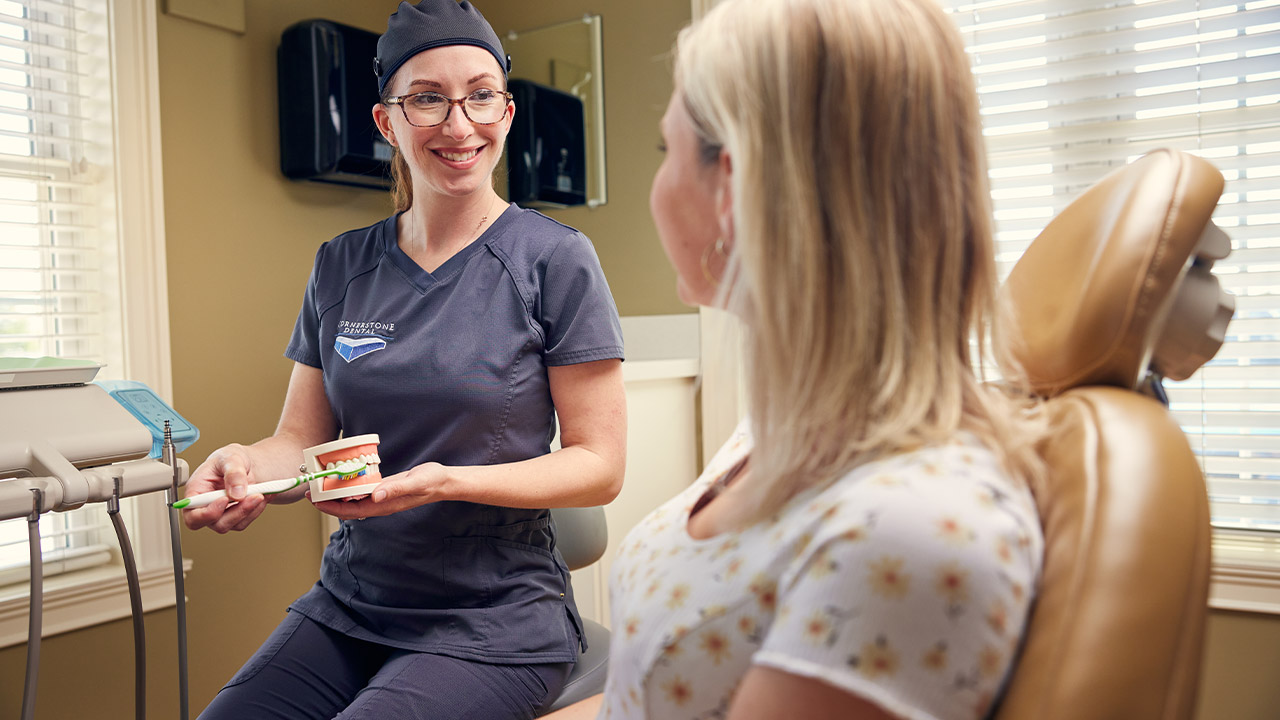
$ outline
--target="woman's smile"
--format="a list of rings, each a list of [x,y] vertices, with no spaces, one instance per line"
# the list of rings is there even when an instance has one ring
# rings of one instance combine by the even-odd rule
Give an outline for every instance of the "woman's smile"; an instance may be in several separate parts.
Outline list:
[[[486,145],[465,149],[436,148],[428,150],[448,166],[458,169],[468,169],[474,166]]]

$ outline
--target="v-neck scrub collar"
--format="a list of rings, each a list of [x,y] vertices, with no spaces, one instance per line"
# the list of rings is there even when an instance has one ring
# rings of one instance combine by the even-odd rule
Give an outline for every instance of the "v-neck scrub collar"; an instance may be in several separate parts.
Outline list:
[[[440,283],[444,282],[460,271],[471,257],[493,239],[501,236],[511,224],[516,213],[511,210],[513,206],[509,203],[491,225],[474,240],[445,261],[433,272],[426,271],[398,246],[398,220],[402,213],[395,214],[383,221],[381,231],[384,252],[409,283],[423,293]]]

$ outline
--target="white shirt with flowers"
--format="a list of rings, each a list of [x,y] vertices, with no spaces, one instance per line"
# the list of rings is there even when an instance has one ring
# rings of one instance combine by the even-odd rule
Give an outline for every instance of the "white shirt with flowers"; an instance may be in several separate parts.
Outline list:
[[[1025,485],[1010,478],[990,452],[968,433],[943,446],[927,448],[861,466],[836,482],[798,494],[772,519],[706,540],[691,539],[686,530],[690,509],[716,479],[743,458],[752,446],[744,422],[692,486],[641,521],[621,544],[611,575],[612,639],[602,718],[703,719],[726,717],[735,688],[751,665],[766,666],[828,683],[877,705],[891,715],[914,720],[972,720],[986,716],[1012,666],[1041,565],[1043,540],[1033,500]]]

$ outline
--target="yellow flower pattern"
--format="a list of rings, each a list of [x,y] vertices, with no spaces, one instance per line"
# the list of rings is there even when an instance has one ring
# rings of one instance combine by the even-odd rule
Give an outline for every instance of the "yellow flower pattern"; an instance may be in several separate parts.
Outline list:
[[[862,653],[857,662],[858,669],[865,676],[872,679],[882,676],[891,676],[897,673],[898,667],[898,654],[880,637],[874,642],[865,644],[862,649]]]
[[[693,695],[693,691],[692,684],[678,676],[663,685],[663,689],[670,701],[677,706],[683,706],[689,702]]]
[[[947,516],[940,518],[937,522],[937,530],[939,537],[943,538],[946,542],[956,545],[963,545],[971,541],[973,537],[973,531],[965,526],[963,522],[952,516]]]
[[[868,584],[876,593],[886,597],[900,599],[906,596],[910,583],[910,576],[903,571],[904,559],[891,557],[882,557],[870,564],[869,571]]]
[[[713,664],[718,665],[729,656],[730,646],[728,637],[717,630],[707,630],[701,634],[701,639],[700,643],[701,647]]]
[[[802,491],[760,523],[702,541],[687,534],[689,510],[717,477],[744,458],[752,446],[744,423],[692,486],[633,528],[616,556],[609,585],[614,631],[602,717],[630,720],[688,720],[727,717],[738,687],[750,666],[765,666],[821,680],[870,701],[895,697],[894,713],[913,720],[978,720],[995,701],[1013,661],[1036,585],[1043,543],[1029,491],[1006,475],[993,455],[970,436],[870,463],[838,480]]]
[[[931,671],[941,672],[947,670],[948,660],[945,643],[940,642],[928,650],[922,658],[921,663],[923,667]]]
[[[938,594],[944,598],[947,602],[953,605],[963,605],[968,599],[968,574],[959,563],[952,561],[938,569],[936,587]]]
[[[755,597],[760,609],[770,613],[776,608],[777,596],[777,585],[776,581],[763,575],[757,575],[752,581],[748,589]]]
[[[814,611],[807,623],[805,629],[805,635],[807,640],[814,644],[820,644],[826,641],[833,627],[829,618],[821,611]]]

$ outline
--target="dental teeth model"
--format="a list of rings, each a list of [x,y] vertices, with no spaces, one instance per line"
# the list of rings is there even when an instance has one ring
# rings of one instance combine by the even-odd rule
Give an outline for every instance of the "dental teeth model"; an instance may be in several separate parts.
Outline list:
[[[339,499],[350,500],[359,500],[371,493],[382,480],[378,467],[380,462],[377,450],[380,437],[376,434],[365,434],[342,439],[307,448],[303,452],[305,470],[309,473],[321,472],[340,468],[346,463],[363,463],[367,466],[363,474],[356,476],[330,475],[309,480],[311,502]]]

